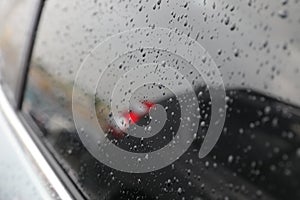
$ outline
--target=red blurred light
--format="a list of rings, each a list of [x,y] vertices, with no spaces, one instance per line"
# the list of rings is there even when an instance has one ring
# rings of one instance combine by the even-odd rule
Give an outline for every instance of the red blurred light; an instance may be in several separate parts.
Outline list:
[[[137,114],[133,112],[130,112],[129,115],[131,124],[132,123],[136,123],[140,120],[140,116]]]

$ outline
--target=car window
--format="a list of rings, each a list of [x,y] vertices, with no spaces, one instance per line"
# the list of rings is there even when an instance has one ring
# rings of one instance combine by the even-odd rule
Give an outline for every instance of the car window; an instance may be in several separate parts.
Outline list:
[[[6,94],[11,101],[15,101],[15,93],[17,88],[17,84],[20,79],[20,74],[22,67],[21,67],[25,60],[25,54],[30,40],[32,27],[36,11],[37,11],[38,0],[1,0],[0,5],[0,72],[2,84],[6,90]]]
[[[279,1],[275,2],[270,0],[228,1],[217,0],[213,1],[130,1],[70,1],[47,0],[45,4],[32,57],[23,106],[24,113],[30,116],[41,130],[40,137],[84,195],[89,199],[294,199],[300,198],[299,188],[300,184],[300,92],[300,69],[298,59],[300,51],[300,17],[299,12],[300,4],[299,0]]]

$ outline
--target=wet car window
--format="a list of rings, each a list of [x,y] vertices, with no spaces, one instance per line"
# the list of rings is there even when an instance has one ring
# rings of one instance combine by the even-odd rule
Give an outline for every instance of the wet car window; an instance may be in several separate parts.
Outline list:
[[[45,4],[34,48],[23,106],[23,111],[33,119],[41,131],[40,137],[87,199],[289,199],[300,199],[300,174],[300,69],[299,64],[300,42],[300,2],[296,0],[273,1],[269,0],[227,1],[176,1],[130,1],[70,1],[47,0]]]
[[[30,38],[31,34],[32,23],[34,19],[38,4],[39,0],[1,0],[0,5],[0,62],[1,80],[6,90],[6,93],[10,100],[15,101],[15,92],[19,78],[21,67],[24,62],[24,58]]]

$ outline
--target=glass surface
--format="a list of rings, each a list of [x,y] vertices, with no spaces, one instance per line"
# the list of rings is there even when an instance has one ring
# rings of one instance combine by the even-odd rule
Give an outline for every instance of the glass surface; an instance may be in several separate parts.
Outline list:
[[[21,71],[22,66],[25,61],[25,53],[28,49],[32,28],[33,23],[39,0],[1,0],[0,5],[0,75],[1,81],[6,90],[5,91],[10,100],[15,101],[15,95],[17,84],[19,80],[19,75]]]
[[[24,112],[31,116],[42,131],[41,138],[88,199],[300,199],[300,194],[300,71],[299,61],[300,45],[300,4],[299,0],[279,1],[264,0],[234,1],[159,1],[70,1],[47,0],[45,4],[33,54],[23,108]]]

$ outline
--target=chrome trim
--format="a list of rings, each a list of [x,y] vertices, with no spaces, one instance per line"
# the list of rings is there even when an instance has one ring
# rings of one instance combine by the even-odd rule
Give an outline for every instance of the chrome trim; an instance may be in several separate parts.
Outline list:
[[[2,112],[8,123],[13,130],[13,131],[20,140],[24,146],[28,151],[34,160],[37,166],[46,178],[49,183],[60,198],[64,200],[71,200],[73,199],[63,184],[57,176],[49,164],[46,160],[37,146],[29,134],[17,115],[15,111],[10,104],[5,94],[4,94],[2,86],[0,86],[0,109]]]

